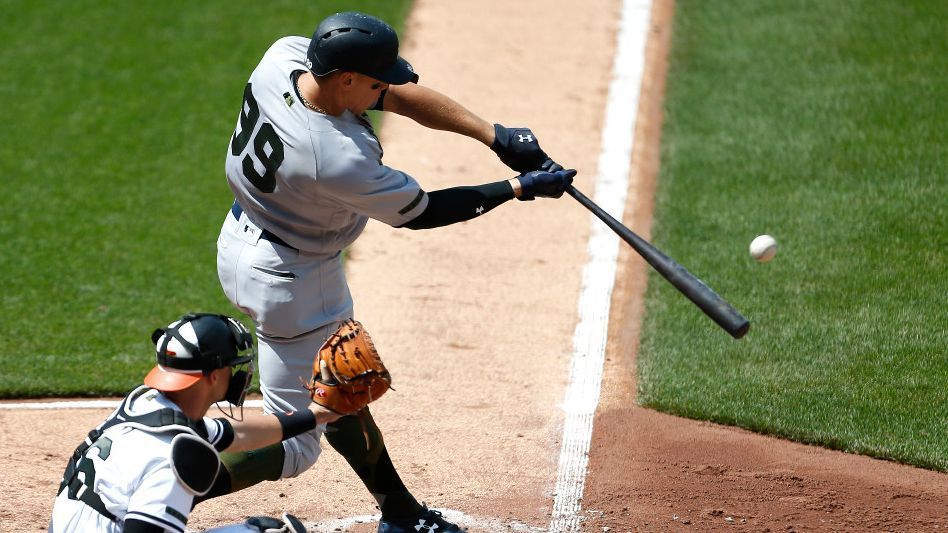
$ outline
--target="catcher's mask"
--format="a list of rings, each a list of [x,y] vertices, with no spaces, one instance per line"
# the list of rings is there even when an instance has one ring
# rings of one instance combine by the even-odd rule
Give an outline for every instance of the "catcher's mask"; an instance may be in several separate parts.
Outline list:
[[[398,55],[399,43],[397,35],[392,27],[378,18],[358,12],[342,12],[331,15],[320,22],[313,35],[311,43],[308,49],[306,62],[308,67],[315,76],[324,76],[336,71],[347,71],[356,72],[390,84],[397,85],[418,81],[418,77],[409,63]]]
[[[146,385],[157,390],[168,391],[184,390],[200,380],[202,376],[220,368],[230,367],[235,369],[229,381],[228,388],[224,399],[236,406],[240,406],[243,402],[252,377],[254,356],[252,335],[240,322],[228,316],[204,313],[192,313],[183,316],[165,328],[156,329],[151,337],[156,346],[156,367],[149,372],[144,381]]]

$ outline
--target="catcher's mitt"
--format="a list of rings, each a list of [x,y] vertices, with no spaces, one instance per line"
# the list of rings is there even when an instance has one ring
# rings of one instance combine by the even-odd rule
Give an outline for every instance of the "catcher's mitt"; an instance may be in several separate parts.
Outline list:
[[[368,404],[382,396],[391,387],[391,377],[380,358],[370,337],[360,322],[348,319],[329,337],[315,355],[312,380],[307,387],[314,402],[335,412],[346,415],[358,412]]]

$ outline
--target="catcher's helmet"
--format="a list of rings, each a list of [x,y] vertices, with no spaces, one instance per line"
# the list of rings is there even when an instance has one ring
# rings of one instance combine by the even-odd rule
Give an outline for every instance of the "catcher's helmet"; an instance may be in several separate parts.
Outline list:
[[[307,54],[307,66],[315,76],[323,76],[336,71],[350,71],[360,73],[390,84],[398,85],[410,82],[417,82],[418,78],[409,63],[398,55],[399,41],[394,29],[383,21],[372,16],[356,12],[341,12],[330,16],[320,22],[313,35]]]
[[[253,337],[242,324],[233,318],[222,315],[199,313],[191,313],[184,316],[164,328],[155,329],[151,338],[155,344],[157,365],[149,372],[144,381],[146,385],[157,390],[170,391],[182,390],[191,386],[204,374],[220,368],[231,367],[253,361]]]

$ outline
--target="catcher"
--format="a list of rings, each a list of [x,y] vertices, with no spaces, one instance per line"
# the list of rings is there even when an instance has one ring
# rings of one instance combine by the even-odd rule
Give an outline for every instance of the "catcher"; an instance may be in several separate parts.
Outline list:
[[[49,529],[51,533],[83,531],[139,533],[183,532],[195,501],[208,493],[220,470],[219,452],[249,450],[272,444],[309,431],[360,409],[387,390],[390,378],[364,334],[353,334],[353,327],[347,328],[325,354],[326,376],[319,376],[317,390],[327,390],[321,398],[327,406],[313,405],[295,412],[270,414],[255,413],[233,418],[206,418],[210,405],[223,401],[241,408],[254,370],[253,336],[238,321],[224,315],[188,314],[153,333],[157,363],[141,385],[124,398],[119,407],[79,445],[67,465],[53,509]],[[304,533],[304,526],[290,514],[281,518],[255,517],[242,524],[229,526],[214,531]],[[366,340],[350,350],[351,341]]]

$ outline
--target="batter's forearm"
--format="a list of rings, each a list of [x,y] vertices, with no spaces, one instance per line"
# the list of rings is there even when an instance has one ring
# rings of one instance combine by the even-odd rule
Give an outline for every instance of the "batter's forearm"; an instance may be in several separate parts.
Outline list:
[[[489,146],[493,143],[495,134],[494,126],[449,97],[435,90],[415,84],[411,83],[403,85],[390,86],[384,99],[384,110],[392,112],[408,117],[429,128],[453,132],[473,138]]]
[[[428,204],[425,210],[417,217],[402,226],[411,229],[429,229],[448,225],[472,219],[515,197],[515,190],[511,182],[516,180],[495,182],[476,186],[468,186],[457,187],[435,191],[428,193]]]

